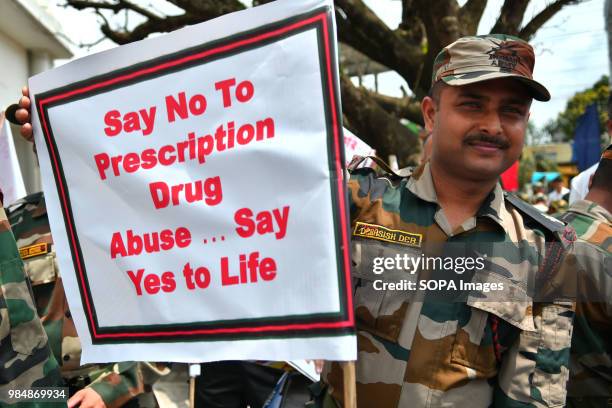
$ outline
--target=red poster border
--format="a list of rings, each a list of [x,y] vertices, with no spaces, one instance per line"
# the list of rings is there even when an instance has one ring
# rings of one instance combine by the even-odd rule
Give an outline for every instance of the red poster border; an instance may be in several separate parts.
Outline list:
[[[40,96],[37,103],[39,116],[50,155],[67,230],[81,292],[85,305],[85,311],[93,341],[104,339],[151,338],[182,336],[196,336],[220,334],[254,333],[263,334],[269,333],[278,334],[285,332],[301,332],[320,329],[343,329],[335,334],[346,334],[354,331],[354,314],[352,300],[347,215],[346,190],[342,176],[344,168],[340,132],[337,80],[336,71],[332,65],[333,58],[330,40],[331,11],[326,9],[302,19],[293,19],[290,24],[232,42],[198,53],[171,60],[111,78],[59,93],[52,91]],[[160,331],[152,332],[131,332],[99,333],[97,325],[94,319],[89,291],[84,289],[86,280],[80,256],[74,256],[75,252],[80,254],[80,248],[77,242],[75,230],[69,208],[69,200],[64,180],[59,175],[63,173],[58,163],[58,156],[48,121],[47,110],[51,107],[89,92],[116,86],[123,82],[134,80],[141,76],[152,74],[216,54],[284,35],[307,26],[321,24],[323,31],[327,85],[330,108],[333,133],[333,163],[337,176],[337,185],[335,189],[339,211],[340,229],[341,233],[342,263],[344,271],[344,290],[347,301],[345,317],[339,321],[283,324],[276,325],[272,324],[253,327],[242,327]]]

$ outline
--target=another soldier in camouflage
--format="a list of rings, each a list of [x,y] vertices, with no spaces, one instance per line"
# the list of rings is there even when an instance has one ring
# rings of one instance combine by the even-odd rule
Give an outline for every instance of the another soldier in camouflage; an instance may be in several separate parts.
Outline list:
[[[500,174],[519,158],[522,149],[532,98],[543,101],[551,99],[548,90],[531,78],[535,60],[532,46],[519,39],[504,34],[463,38],[443,49],[435,60],[431,94],[422,101],[422,111],[432,142],[431,158],[408,175],[377,177],[369,168],[353,171],[349,186],[353,237],[354,293],[358,332],[357,397],[358,407],[555,407],[564,405],[574,304],[570,301],[536,302],[526,292],[538,272],[553,273],[558,265],[551,261],[544,245],[554,241],[560,243],[566,231],[562,223],[551,221],[517,199],[504,193],[498,181]],[[399,254],[417,258],[442,244],[476,242],[492,243],[484,271],[473,279],[504,282],[510,293],[523,293],[514,301],[496,301],[470,296],[466,302],[440,302],[415,300],[409,290],[376,290],[375,282],[396,283],[409,279],[410,274],[397,268],[375,274],[372,262],[377,258],[392,258]],[[319,402],[324,406],[335,406],[343,397],[342,371],[337,363],[325,366],[324,376],[328,391]],[[529,242],[534,251],[522,251]],[[429,271],[420,269],[420,278]]]
[[[570,362],[570,379],[568,385],[568,407],[612,407],[612,190],[611,186],[612,174],[612,144],[604,153],[592,180],[590,189],[584,200],[576,201],[561,218],[575,228],[578,238],[588,244],[577,244],[575,253],[581,266],[578,277],[578,286],[580,297],[577,303],[574,333],[572,339]]]
[[[149,393],[148,398],[142,398],[145,391],[150,392],[150,386],[159,376],[167,374],[169,370],[165,365],[143,362],[124,362],[113,364],[80,366],[81,347],[69,309],[56,261],[43,193],[39,192],[26,197],[10,206],[8,215],[20,252],[26,263],[26,270],[32,283],[37,310],[49,338],[51,348],[61,366],[61,373],[70,389],[71,396],[67,407],[95,408],[114,407],[138,407],[141,398],[147,407],[157,405]],[[7,108],[7,119],[16,124],[21,124],[20,133],[26,140],[33,141],[32,127],[30,121],[30,101],[28,88],[24,86],[19,104]]]
[[[64,292],[62,281],[56,261],[43,193],[39,192],[28,196],[18,201],[9,207],[7,212],[20,253],[25,263],[25,268],[32,284],[37,311],[41,319],[55,357],[60,362],[62,375],[74,396],[69,403],[70,408],[80,403],[81,408],[98,407],[134,407],[139,406],[137,397],[145,391],[143,374],[155,376],[166,372],[167,368],[154,366],[147,363],[126,362],[100,365],[80,366],[81,347]]]
[[[36,314],[30,291],[19,254],[5,213],[2,207],[2,194],[0,190],[0,406],[9,406],[17,401],[9,399],[9,390],[27,390],[33,387],[54,387],[63,386],[58,365],[49,348],[47,337],[40,321]],[[21,404],[21,406],[37,406],[38,404],[31,402]],[[39,405],[50,407],[53,405],[48,403]]]

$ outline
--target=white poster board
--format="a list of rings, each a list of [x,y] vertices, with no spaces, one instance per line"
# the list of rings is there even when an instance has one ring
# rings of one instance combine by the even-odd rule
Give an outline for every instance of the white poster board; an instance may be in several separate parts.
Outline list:
[[[65,287],[83,349],[82,363],[133,360],[197,362],[230,359],[286,360],[308,358],[349,361],[357,357],[351,296],[346,193],[342,178],[344,163],[333,4],[330,0],[285,0],[229,15],[150,40],[130,44],[68,64],[30,79],[34,126],[49,217]]]

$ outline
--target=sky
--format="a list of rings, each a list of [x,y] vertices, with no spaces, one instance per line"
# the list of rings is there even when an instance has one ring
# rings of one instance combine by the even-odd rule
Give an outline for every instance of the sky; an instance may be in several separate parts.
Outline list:
[[[531,42],[534,47],[536,55],[536,63],[534,78],[546,86],[552,94],[551,102],[533,102],[531,113],[531,121],[540,128],[565,108],[568,99],[575,93],[591,86],[603,75],[608,75],[608,53],[603,12],[604,0],[586,0],[579,4],[565,7],[542,27]],[[75,56],[79,57],[114,47],[114,43],[106,40],[91,48],[79,48],[77,44],[97,42],[102,36],[98,27],[99,18],[90,12],[55,6],[56,0],[50,0],[52,4],[50,10],[60,22],[66,38],[70,39]],[[363,0],[391,28],[397,28],[401,17],[401,0]],[[379,92],[395,96],[401,96],[401,86],[408,90],[407,85],[400,76],[393,72],[378,75]],[[478,30],[478,34],[488,33],[494,24],[504,0],[489,0]],[[153,10],[174,14],[180,11],[162,0],[135,1],[141,4],[152,5]],[[543,9],[551,0],[532,0],[526,14],[526,21]],[[373,89],[375,79],[371,76],[364,78],[363,85]],[[128,24],[133,25],[140,21],[131,16]],[[466,0],[460,0],[462,5]]]

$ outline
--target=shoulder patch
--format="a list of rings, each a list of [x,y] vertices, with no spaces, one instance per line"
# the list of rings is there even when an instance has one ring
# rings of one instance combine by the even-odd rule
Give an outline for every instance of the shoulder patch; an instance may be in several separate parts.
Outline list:
[[[534,221],[547,230],[553,233],[562,233],[565,229],[566,225],[565,223],[550,216],[542,213],[532,206],[528,204],[518,197],[512,194],[505,192],[504,197],[507,201],[523,215]]]
[[[9,206],[7,208],[8,212],[13,212],[24,206],[28,204],[38,204],[42,200],[44,201],[44,196],[42,190],[41,192],[33,193],[24,197],[19,199]]]
[[[385,161],[380,158],[376,156],[357,156],[356,154],[351,162],[347,167],[350,173],[355,173],[360,170],[367,169],[388,178],[397,178],[397,179],[410,177],[413,172],[413,167],[407,167],[397,170],[393,170]],[[375,169],[371,167],[359,167],[360,163],[368,159],[372,160],[377,165],[378,169]]]

